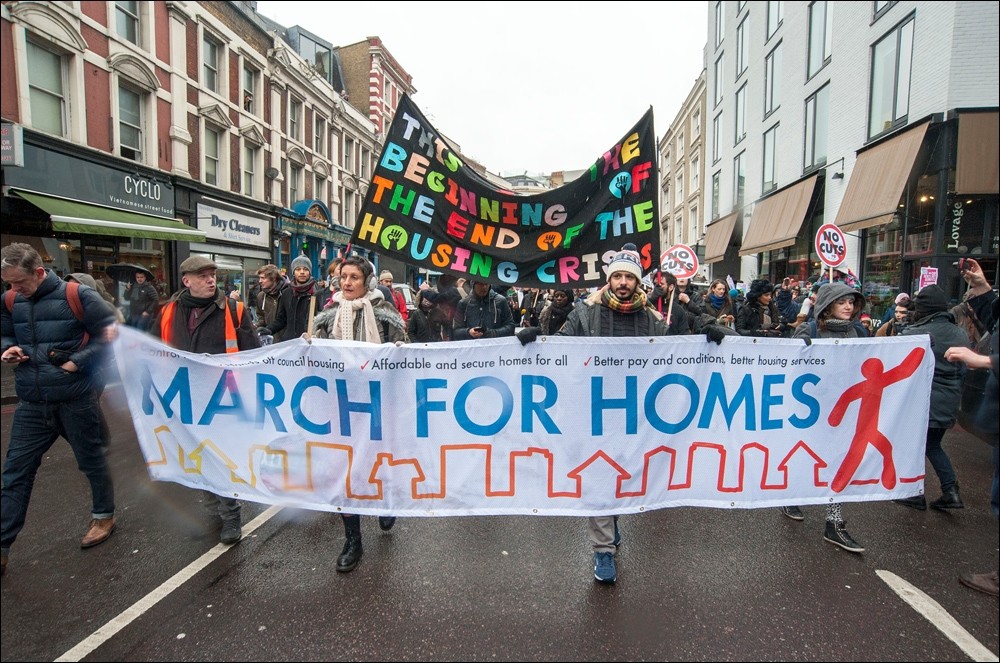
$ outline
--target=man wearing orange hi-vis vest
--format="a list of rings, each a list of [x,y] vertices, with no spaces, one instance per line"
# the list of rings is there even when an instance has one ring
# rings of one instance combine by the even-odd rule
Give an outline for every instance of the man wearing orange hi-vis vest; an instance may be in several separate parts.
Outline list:
[[[148,331],[172,347],[189,352],[214,354],[231,353],[260,347],[260,342],[254,328],[251,316],[242,303],[229,297],[216,286],[217,265],[208,257],[195,255],[185,259],[180,266],[182,288],[164,306]],[[241,539],[241,504],[237,499],[214,494],[205,491],[206,507],[219,516],[221,524],[220,541],[225,544],[234,544]]]

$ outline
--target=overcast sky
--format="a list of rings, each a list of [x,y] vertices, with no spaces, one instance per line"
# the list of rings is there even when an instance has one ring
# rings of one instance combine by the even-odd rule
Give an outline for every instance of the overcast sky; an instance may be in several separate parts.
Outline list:
[[[652,105],[658,141],[673,120],[702,70],[708,10],[707,2],[648,3],[446,2],[302,2],[286,0],[257,2],[259,13],[285,26],[299,25],[338,46],[355,43],[369,36],[379,36],[391,54],[412,77],[417,92],[412,98],[436,128],[461,146],[463,152],[495,173],[538,173],[584,169],[622,137]]]

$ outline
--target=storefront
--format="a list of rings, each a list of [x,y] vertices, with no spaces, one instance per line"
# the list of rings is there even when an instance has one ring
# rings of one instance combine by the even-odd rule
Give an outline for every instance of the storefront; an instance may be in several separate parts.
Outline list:
[[[0,236],[3,245],[19,241],[31,244],[38,250],[45,264],[61,276],[76,272],[87,273],[100,280],[122,308],[128,308],[123,292],[128,280],[116,280],[107,271],[111,265],[126,263],[140,266],[152,272],[161,299],[170,294],[172,256],[176,242],[204,242],[205,233],[178,220],[175,215],[175,194],[173,185],[163,174],[139,168],[134,164],[103,155],[90,154],[25,130],[22,165],[4,165],[2,172],[3,191],[2,204],[3,227]]]
[[[965,284],[955,264],[960,257],[974,257],[980,263],[990,283],[997,284],[1000,198],[1000,153],[998,137],[1000,118],[996,110],[954,112],[942,120],[931,119],[917,124],[860,152],[836,221],[844,232],[862,232],[863,264],[861,278],[874,314],[881,315],[892,303],[896,292],[914,293],[925,284],[938,283],[956,304],[965,292]]]
[[[201,196],[195,206],[198,229],[206,233],[206,243],[190,246],[190,255],[204,255],[212,259],[217,265],[218,287],[227,293],[237,291],[244,301],[253,303],[258,289],[257,269],[271,262],[271,217],[265,213],[220,200]]]
[[[351,230],[333,223],[328,207],[321,200],[303,200],[293,203],[291,210],[292,214],[280,218],[278,246],[279,254],[277,266],[286,268],[295,257],[305,254],[313,263],[313,276],[324,280],[328,263],[341,255],[350,243],[351,237]]]

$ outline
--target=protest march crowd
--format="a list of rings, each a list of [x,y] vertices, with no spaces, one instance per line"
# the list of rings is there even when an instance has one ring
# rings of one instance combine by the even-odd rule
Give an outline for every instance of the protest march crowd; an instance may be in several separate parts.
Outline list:
[[[851,338],[929,335],[935,363],[924,452],[940,484],[940,495],[929,503],[922,495],[895,501],[904,508],[962,509],[964,500],[984,497],[961,495],[958,477],[942,442],[946,431],[957,423],[993,446],[992,511],[998,514],[997,296],[976,260],[966,259],[962,275],[968,287],[963,300],[955,307],[938,285],[928,285],[912,295],[900,293],[884,316],[873,315],[854,275],[842,272],[810,282],[753,280],[743,292],[730,281],[716,279],[703,292],[689,280],[656,270],[644,278],[640,253],[628,243],[607,262],[605,286],[586,290],[501,287],[485,281],[442,273],[434,284],[421,283],[410,309],[388,270],[377,274],[373,264],[359,255],[337,259],[326,266],[324,279],[317,280],[308,256],[294,258],[288,278],[273,263],[258,269],[259,289],[244,300],[217,287],[217,265],[207,256],[191,256],[180,265],[182,288],[160,307],[145,273],[135,274],[127,321],[88,274],[56,275],[30,245],[15,243],[2,248],[0,266],[6,290],[2,310],[2,362],[14,364],[18,403],[2,475],[2,572],[6,573],[11,550],[25,522],[34,480],[46,452],[60,436],[67,440],[92,490],[92,517],[80,544],[85,549],[107,542],[116,528],[114,490],[105,455],[109,435],[100,403],[107,376],[107,357],[119,323],[144,331],[176,350],[212,354],[235,353],[304,337],[373,343],[429,343],[515,337],[525,346],[542,336],[621,337],[700,335],[720,345],[733,336],[780,338],[799,344],[817,338]],[[612,585],[618,577],[614,557],[622,541],[616,514],[587,519],[595,581]],[[220,542],[231,546],[242,538],[241,503],[237,499],[204,491],[203,502],[217,521]],[[363,558],[361,515],[341,514],[346,540],[335,565],[338,572],[351,572]],[[863,554],[864,547],[847,528],[841,503],[826,506],[824,540],[848,552]],[[995,570],[959,576],[962,585],[996,596],[999,576]],[[800,507],[782,506],[780,514],[797,522],[806,518]],[[379,529],[390,532],[397,518],[378,516]]]

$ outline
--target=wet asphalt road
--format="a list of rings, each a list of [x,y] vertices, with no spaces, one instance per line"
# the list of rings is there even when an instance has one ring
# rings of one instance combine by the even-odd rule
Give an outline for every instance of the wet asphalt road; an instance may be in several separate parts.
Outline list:
[[[583,517],[489,517],[401,519],[391,533],[381,533],[372,517],[363,520],[365,558],[352,574],[337,574],[333,566],[344,540],[339,518],[328,513],[283,510],[136,617],[116,623],[120,629],[82,659],[115,661],[276,660],[568,660],[963,661],[971,658],[891,590],[875,571],[890,570],[930,596],[998,660],[998,600],[959,585],[959,572],[989,570],[997,565],[998,527],[987,506],[991,470],[988,446],[961,432],[949,432],[944,441],[959,474],[966,509],[948,513],[914,511],[891,503],[848,504],[844,511],[850,531],[869,551],[852,555],[823,542],[823,507],[808,507],[805,523],[791,522],[772,509],[734,511],[682,508],[623,517],[618,584],[612,588],[594,583]],[[120,394],[114,387],[106,394],[113,435],[110,463],[116,483],[119,528],[107,543],[86,551],[77,544],[88,523],[89,492],[66,443],[57,441],[39,471],[26,527],[15,544],[0,595],[0,660],[56,660],[79,644],[217,545],[193,490],[148,479]],[[5,454],[13,406],[3,405],[1,430]],[[245,524],[266,509],[252,503],[244,508]],[[938,496],[936,479],[929,478],[929,496]]]

